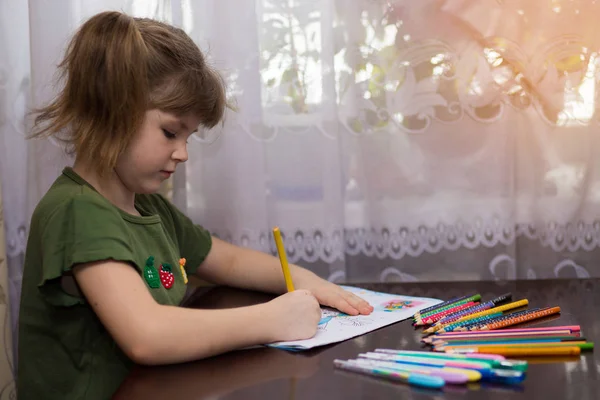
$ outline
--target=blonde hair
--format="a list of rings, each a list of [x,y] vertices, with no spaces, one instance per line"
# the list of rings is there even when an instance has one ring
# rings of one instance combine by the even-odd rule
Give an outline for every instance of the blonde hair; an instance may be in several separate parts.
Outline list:
[[[64,81],[64,86],[58,95],[50,104],[38,110],[31,137],[42,137],[53,136],[66,143],[71,151],[87,161],[94,161],[101,175],[115,168],[118,158],[142,124],[146,110],[155,108],[178,115],[193,114],[200,118],[202,125],[208,128],[214,127],[223,117],[226,101],[224,82],[218,73],[207,65],[203,54],[187,34],[182,30],[155,20],[131,17],[118,12],[103,12],[92,17],[83,24],[73,37],[59,66],[60,79]]]

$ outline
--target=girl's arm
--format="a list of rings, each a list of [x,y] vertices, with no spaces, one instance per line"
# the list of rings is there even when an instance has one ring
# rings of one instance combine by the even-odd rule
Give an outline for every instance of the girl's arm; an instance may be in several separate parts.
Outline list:
[[[247,248],[239,247],[213,237],[212,247],[207,257],[197,270],[197,274],[202,278],[214,283],[277,294],[285,293],[286,287],[280,262],[278,258],[265,253]],[[333,307],[350,315],[369,314],[373,309],[366,301],[334,284],[325,280],[308,270],[290,263],[290,271],[295,288],[310,290],[321,304]]]
[[[76,266],[74,270],[75,277],[86,299],[110,334],[127,356],[137,363],[146,365],[167,364],[190,361],[218,354],[234,349],[276,341],[302,339],[312,337],[316,331],[321,312],[317,301],[307,290],[290,293],[260,305],[220,310],[203,310],[161,305],[154,300],[139,273],[131,266],[123,262],[103,261]]]

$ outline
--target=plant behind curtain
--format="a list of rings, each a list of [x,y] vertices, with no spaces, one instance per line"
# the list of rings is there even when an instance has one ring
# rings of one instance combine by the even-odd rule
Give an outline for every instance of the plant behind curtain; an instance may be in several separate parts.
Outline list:
[[[100,11],[114,9],[171,22],[187,31],[225,77],[236,111],[228,113],[224,125],[190,140],[190,159],[163,190],[190,217],[224,239],[275,253],[270,229],[277,224],[283,231],[289,258],[336,282],[411,280],[498,279],[600,276],[600,269],[592,262],[599,252],[600,224],[597,218],[600,198],[598,125],[599,29],[594,17],[600,12],[600,4],[530,0],[450,0],[390,1],[368,0],[102,0],[49,2],[38,0],[17,0],[0,4],[0,159],[5,215],[11,306],[15,328],[22,262],[31,210],[65,165],[71,162],[52,141],[25,142],[27,106],[40,106],[57,92],[51,81],[67,40],[82,21]]]

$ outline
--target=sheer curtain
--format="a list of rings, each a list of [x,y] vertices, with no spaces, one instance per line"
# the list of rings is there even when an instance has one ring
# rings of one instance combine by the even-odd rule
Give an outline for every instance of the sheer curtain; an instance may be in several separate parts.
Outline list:
[[[286,245],[293,261],[308,264],[322,275],[337,281],[491,279],[540,278],[600,275],[600,271],[591,261],[598,255],[599,201],[597,119],[598,32],[594,19],[600,5],[577,2],[440,0],[434,1],[264,1],[249,2],[191,2],[187,30],[206,49],[229,79],[231,95],[238,101],[239,111],[228,116],[225,128],[191,144],[192,157],[186,168],[186,186],[175,199],[191,216],[228,240],[273,252],[269,233],[272,225],[280,225],[287,236]]]
[[[10,301],[15,328],[24,249],[32,209],[65,164],[72,162],[53,141],[24,141],[28,126],[26,111],[47,101],[57,92],[51,81],[67,40],[82,21],[97,12],[110,9],[165,20],[183,28],[208,55],[209,61],[224,74],[235,110],[228,113],[223,126],[200,134],[189,143],[190,159],[164,188],[166,193],[184,212],[219,236],[238,244],[275,252],[270,232],[274,225],[281,226],[290,260],[311,268],[324,277],[337,282],[540,278],[600,276],[600,268],[593,262],[600,254],[600,195],[597,88],[600,77],[598,12],[600,3],[571,1],[465,0],[177,0],[65,0],[58,3],[39,0],[0,2],[0,173],[2,177]]]

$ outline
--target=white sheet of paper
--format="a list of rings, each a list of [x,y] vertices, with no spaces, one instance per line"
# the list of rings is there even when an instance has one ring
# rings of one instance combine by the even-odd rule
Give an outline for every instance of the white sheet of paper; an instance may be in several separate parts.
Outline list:
[[[322,309],[322,317],[317,332],[314,337],[305,340],[289,341],[272,343],[268,346],[292,350],[307,350],[312,348],[342,341],[358,336],[388,325],[410,318],[418,311],[442,302],[438,299],[414,297],[377,292],[350,286],[341,286],[345,289],[363,298],[373,306],[374,310],[370,315],[352,316],[330,309]]]

